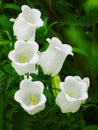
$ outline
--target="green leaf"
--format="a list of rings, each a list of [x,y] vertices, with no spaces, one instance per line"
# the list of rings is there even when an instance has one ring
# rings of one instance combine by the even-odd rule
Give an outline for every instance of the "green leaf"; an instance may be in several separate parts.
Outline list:
[[[10,40],[0,39],[0,45],[12,43],[11,42]]]
[[[12,28],[11,23],[8,18],[8,17],[4,15],[0,15],[0,22],[1,26],[2,26],[6,29],[10,31],[12,31]]]
[[[84,56],[88,57],[89,56],[87,52],[84,50],[79,48],[75,48],[74,46],[73,51],[73,52],[78,53]]]
[[[46,88],[45,87],[44,92],[45,94],[48,99],[52,100],[53,98],[53,96],[51,92]]]
[[[8,4],[3,4],[3,9],[13,9],[17,11],[21,11],[21,9],[18,5],[14,4],[10,4],[12,3]]]

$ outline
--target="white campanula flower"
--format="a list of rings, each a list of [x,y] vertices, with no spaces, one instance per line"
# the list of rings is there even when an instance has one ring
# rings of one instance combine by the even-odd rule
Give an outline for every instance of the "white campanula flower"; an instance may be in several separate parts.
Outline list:
[[[65,79],[65,81],[60,83],[61,91],[56,98],[56,103],[60,108],[62,112],[62,113],[66,113],[70,112],[74,113],[78,111],[81,105],[88,97],[88,88],[90,84],[89,78],[85,77],[87,78],[82,79],[78,76],[67,76]]]
[[[45,51],[41,53],[40,53],[39,57],[40,55],[39,62],[39,66],[40,64],[42,68],[44,73],[47,74],[51,74],[51,76],[53,76],[57,75],[60,71],[63,65],[64,61],[68,55],[73,55],[72,51],[72,47],[70,45],[66,44],[62,44],[62,43],[58,38],[54,37],[51,39],[48,38],[47,41],[49,42],[49,46],[46,51]]]
[[[41,13],[38,9],[34,9],[33,7],[33,9],[26,5],[23,5],[22,7],[22,11],[16,19],[12,19],[10,20],[14,22],[13,31],[14,29],[14,35],[18,38],[16,39],[29,40],[35,40],[35,34],[36,28],[43,26],[43,22],[41,18],[39,17],[41,17]]]
[[[45,107],[46,98],[44,94],[43,93],[44,87],[43,83],[39,81],[35,81],[33,82],[29,79],[25,79],[21,81],[20,85],[20,89],[17,91],[16,92],[14,96],[14,99],[18,102],[19,102],[21,106],[22,106],[25,111],[26,111],[31,115],[33,115],[39,112],[40,111],[42,111]]]
[[[19,41],[16,41],[15,45],[15,49],[10,52],[8,56],[11,61],[12,59],[12,65],[13,67],[19,75],[24,75],[25,73],[32,72],[34,71],[35,73],[35,66],[38,61],[38,53],[37,55],[38,49],[39,47],[37,43],[33,41],[30,41],[26,42],[22,40],[17,40]]]

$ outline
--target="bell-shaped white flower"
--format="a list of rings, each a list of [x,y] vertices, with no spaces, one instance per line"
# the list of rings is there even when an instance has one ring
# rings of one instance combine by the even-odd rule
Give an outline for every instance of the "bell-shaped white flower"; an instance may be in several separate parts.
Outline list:
[[[21,106],[22,106],[25,111],[26,111],[31,115],[33,115],[39,112],[40,111],[42,111],[45,107],[46,98],[44,94],[43,93],[44,87],[43,83],[39,81],[35,81],[33,82],[29,79],[25,79],[21,81],[20,85],[20,89],[17,91],[16,92],[14,96],[14,99],[18,102],[19,102]]]
[[[87,91],[90,84],[89,78],[85,77],[87,78],[82,79],[78,76],[69,76],[65,78],[65,81],[60,83],[61,91],[56,98],[56,103],[60,108],[62,112],[62,113],[66,113],[70,112],[74,113],[78,111],[81,105],[88,97],[88,93]]]
[[[14,35],[18,38],[16,39],[27,40],[35,40],[35,34],[36,28],[41,27],[39,26],[43,26],[43,22],[41,18],[39,17],[41,17],[41,13],[38,9],[34,9],[33,7],[33,9],[26,5],[23,5],[22,7],[22,11],[16,19],[12,19],[10,20],[14,22],[13,31],[14,29]]]
[[[39,57],[38,59],[38,53],[37,55],[38,49],[39,47],[37,43],[33,41],[30,41],[26,42],[22,40],[17,40],[19,41],[16,41],[15,45],[15,49],[10,52],[8,56],[11,61],[12,59],[12,65],[13,67],[19,75],[24,75],[25,73],[32,72],[34,71],[35,73],[35,66],[38,61]]]
[[[49,46],[46,51],[45,51],[41,53],[40,52],[39,58],[40,56],[38,64],[41,65],[42,68],[44,73],[47,74],[51,74],[51,76],[53,76],[57,75],[60,71],[63,65],[64,61],[68,55],[73,55],[72,51],[72,47],[70,45],[66,44],[62,44],[62,43],[58,38],[54,37],[51,39],[48,38],[47,41],[49,42]]]

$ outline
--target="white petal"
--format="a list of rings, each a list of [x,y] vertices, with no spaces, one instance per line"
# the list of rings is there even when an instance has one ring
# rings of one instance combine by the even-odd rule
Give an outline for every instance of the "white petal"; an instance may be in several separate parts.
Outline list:
[[[39,47],[38,43],[34,41],[29,41],[26,43],[32,45],[33,51],[36,52],[38,51]]]
[[[87,99],[88,97],[87,89],[88,87],[86,83],[78,77],[74,76],[67,76],[65,79],[65,81],[60,83],[61,90],[65,93],[66,99],[71,102],[75,101],[79,101]]]
[[[26,64],[28,63],[24,64],[20,64],[15,62],[12,62],[12,66],[16,71],[19,75],[24,75],[26,73],[34,71],[32,70],[35,69],[35,65],[31,64]]]
[[[39,92],[43,92],[44,87],[43,85],[42,82],[39,81],[33,81],[33,82],[28,79],[25,79],[21,81],[21,83],[20,83],[20,89],[25,89],[25,86],[28,89],[28,86],[32,87],[32,86],[34,86],[34,88],[36,89],[37,92],[39,90]],[[33,88],[32,89],[33,89]],[[33,91],[34,91],[34,90]]]
[[[66,54],[70,54],[73,55],[72,51],[72,47],[70,45],[66,44],[62,44],[62,42],[56,37],[51,38],[53,39],[47,38],[47,40],[53,48],[54,48]]]
[[[43,22],[41,18],[40,19],[41,13],[38,9],[33,9],[35,8],[32,9],[25,5],[23,6],[22,7],[22,17],[29,23],[27,24],[31,24],[31,26],[33,26],[38,27],[43,26]],[[29,22],[30,19],[31,22]]]
[[[40,54],[39,64],[41,65],[45,74],[51,74],[52,76],[56,76],[54,75],[58,74],[62,67],[64,61],[66,57],[64,54],[60,53],[54,49],[50,47],[51,48],[49,48],[44,52],[41,53],[43,54]]]
[[[10,52],[9,51],[8,57],[9,59],[15,61],[15,50],[14,50]]]
[[[45,51],[41,53],[40,53],[39,57],[40,56],[39,60],[39,64],[40,64],[42,68],[44,73],[47,74],[51,74],[51,76],[53,76],[57,75],[60,71],[63,65],[64,61],[68,55],[68,54],[72,54],[72,50],[71,46],[63,44],[62,43],[58,38],[54,37],[51,39],[47,38],[48,43],[49,41],[49,46],[46,51]]]
[[[70,86],[71,87],[72,86],[76,86],[77,82],[77,78],[74,78],[74,76],[67,76],[65,79],[64,83],[66,87],[67,85],[67,87]],[[62,88],[62,83],[61,86]]]
[[[65,110],[67,106],[65,99],[64,93],[63,92],[59,92],[58,96],[56,98],[56,103],[60,108],[63,113],[65,113]]]
[[[17,49],[17,50],[23,47],[25,42],[22,40],[18,40],[16,41],[14,47],[15,45],[15,49]]]
[[[21,81],[20,86],[20,90],[17,91],[14,96],[15,100],[20,103],[20,104],[23,108],[24,110],[28,112],[28,113],[32,115],[37,113],[38,112],[44,109],[45,107],[46,98],[44,94],[43,95],[43,91],[44,87],[42,82],[38,81],[36,81],[32,82],[31,79],[29,79],[25,78],[25,79]],[[31,105],[31,101],[32,95],[35,95],[39,97],[38,101],[39,100],[37,104],[33,105]]]
[[[26,14],[27,16],[30,15],[32,15],[33,14],[37,16],[38,17],[42,16],[41,15],[41,12],[37,9],[32,8],[34,9],[32,9],[28,6],[27,5],[23,5],[22,7],[22,11],[24,14],[26,18]],[[32,16],[28,16],[30,17]],[[35,18],[36,18],[36,17],[35,16]]]
[[[60,92],[57,97],[56,99],[56,103],[60,108],[62,112],[62,113],[66,113],[70,112],[74,113],[78,111],[80,107],[81,103],[81,101],[69,102],[67,101],[65,97],[63,92]]]
[[[21,97],[23,96],[20,90],[16,91],[16,93],[14,94],[14,98],[17,102],[22,103],[23,102]]]
[[[33,39],[31,40],[35,39],[35,28],[31,27],[29,23],[28,25],[25,21],[19,19],[18,17],[15,22],[13,27],[14,33],[14,35],[18,38],[16,39],[28,40]]]
[[[29,110],[25,110],[29,113],[27,114],[33,115],[41,111],[45,108],[45,104],[42,105],[34,109]]]
[[[27,89],[27,86],[32,86],[32,81],[28,79],[25,79],[21,81],[20,84],[20,89],[24,89],[26,87]]]
[[[32,64],[36,64],[38,60],[39,59],[38,54],[34,54],[32,59],[31,59],[29,63]]]
[[[73,76],[77,81],[81,81],[81,78],[78,76]]]
[[[31,115],[33,115],[41,111],[45,108],[46,97],[43,95],[42,95],[44,102],[42,104],[33,106],[29,106],[29,107],[24,104],[21,104],[21,105],[24,109],[25,110]]]
[[[22,12],[26,11],[25,12],[28,10],[32,10],[31,9],[30,7],[26,5],[22,5],[21,9],[22,7]]]
[[[15,50],[11,51],[8,56],[10,60],[11,58],[12,62],[12,65],[16,71],[19,75],[24,75],[26,73],[31,72],[35,72],[35,68],[36,70],[35,66],[38,61],[39,58],[37,53],[38,51],[39,46],[38,45],[36,42],[32,41],[28,41],[26,42],[22,40],[18,40],[17,42],[16,40],[15,46]],[[25,56],[23,57],[24,61],[22,61],[22,56]],[[26,54],[26,59],[25,57]]]
[[[24,49],[22,48],[26,48],[27,52],[29,50],[31,54],[32,52],[35,53],[38,51],[39,47],[39,46],[36,42],[32,41],[26,41],[28,42],[21,40],[17,40],[15,44],[15,49],[16,51],[20,51],[20,52]]]
[[[77,112],[80,108],[81,104],[81,101],[77,101],[69,104],[71,105],[69,107],[71,112],[73,113]]]
[[[38,88],[37,87],[39,87],[39,91],[38,94],[39,92],[42,93],[44,89],[43,83],[42,85],[42,82],[38,81],[36,81],[32,83],[35,87],[36,88],[37,88],[36,90],[38,91]],[[37,93],[37,92],[36,91],[36,93]]]
[[[90,81],[88,77],[84,78],[83,80],[81,80],[87,84],[87,90],[90,85]]]
[[[35,23],[36,28],[37,27],[39,27],[43,26],[44,22],[43,21],[40,17],[41,16],[41,12],[37,9],[32,9],[32,13],[33,21],[33,27]]]
[[[34,9],[32,9],[33,14],[34,14],[39,17],[41,16],[41,12],[37,9],[32,8]]]

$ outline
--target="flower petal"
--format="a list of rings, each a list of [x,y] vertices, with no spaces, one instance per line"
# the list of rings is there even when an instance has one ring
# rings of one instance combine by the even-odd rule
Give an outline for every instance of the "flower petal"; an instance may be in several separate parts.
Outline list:
[[[35,65],[31,64],[26,64],[28,63],[21,65],[23,64],[15,63],[17,62],[12,62],[12,66],[16,71],[19,75],[24,75],[26,73],[35,71]]]
[[[87,90],[90,84],[90,81],[88,77],[87,77],[82,80],[82,81],[86,83],[87,87]]]
[[[20,86],[20,90],[16,91],[15,96],[14,94],[14,99],[18,102],[19,102],[21,106],[22,106],[24,110],[28,112],[29,114],[33,115],[42,110],[45,108],[46,97],[45,96],[43,93],[43,91],[44,87],[42,82],[38,81],[36,81],[32,82],[30,77],[29,79],[25,78],[25,79],[21,81]],[[31,104],[32,102],[32,96],[36,97],[35,98],[34,100],[37,100],[36,104]]]
[[[46,51],[45,51],[41,53],[40,52],[39,65],[41,65],[42,68],[44,73],[47,74],[51,74],[51,76],[53,76],[57,75],[60,71],[63,65],[64,61],[68,55],[69,54],[73,53],[71,51],[73,50],[70,50],[70,52],[66,53],[67,51],[67,47],[68,47],[70,46],[68,45],[67,44],[66,49],[65,47],[64,49],[65,45],[61,43],[61,42],[58,38],[52,37],[54,38],[50,39],[48,37],[47,41],[49,42],[49,46]]]
[[[66,54],[70,54],[73,55],[72,51],[72,47],[70,45],[66,44],[62,44],[62,42],[56,37],[51,38],[53,39],[47,38],[47,40],[50,44],[50,46]]]
[[[17,18],[15,22],[13,27],[14,33],[14,35],[18,38],[16,39],[29,40],[34,40],[35,38],[35,28],[31,28],[30,24],[28,24],[24,21],[19,18]]]
[[[8,55],[8,58],[11,60],[15,61],[15,50],[11,51]]]
[[[60,92],[57,97],[56,99],[56,103],[60,108],[62,112],[62,113],[66,113],[70,112],[74,113],[78,111],[80,107],[81,103],[81,101],[70,102],[69,103],[67,99],[66,101],[66,99],[63,92]]]

